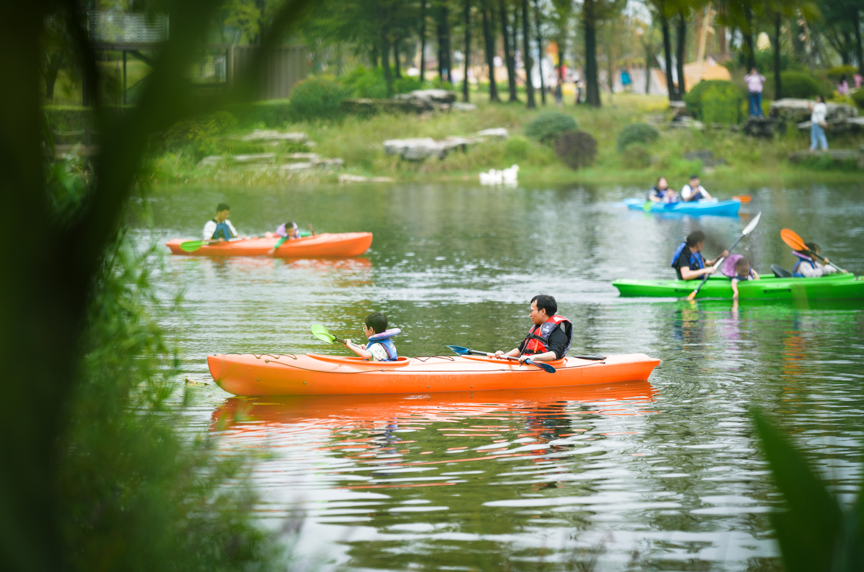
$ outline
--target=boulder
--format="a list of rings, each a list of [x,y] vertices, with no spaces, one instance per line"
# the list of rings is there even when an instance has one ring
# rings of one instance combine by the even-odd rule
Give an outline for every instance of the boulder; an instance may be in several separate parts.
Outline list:
[[[442,159],[453,150],[467,150],[468,146],[482,142],[484,138],[474,137],[469,138],[452,136],[439,141],[429,138],[421,138],[398,140],[388,140],[384,142],[384,150],[387,155],[399,155],[403,160],[416,161],[423,160],[432,156]]]
[[[455,102],[451,104],[451,109],[454,111],[473,111],[477,109],[476,104],[471,103],[459,102]]]
[[[667,128],[686,129],[704,130],[704,124],[700,121],[696,120],[689,116],[685,115],[680,115],[675,117],[672,121],[666,124]]]
[[[745,121],[742,130],[745,134],[754,137],[758,137],[769,138],[773,137],[774,133],[785,128],[785,122],[774,118],[762,116],[750,116]]]
[[[832,133],[851,132],[856,133],[864,131],[864,118],[858,117],[852,117],[844,119],[835,119],[826,121],[825,132]],[[809,131],[813,122],[808,120],[797,124],[798,129],[802,131]]]
[[[798,99],[785,98],[772,102],[769,115],[773,119],[798,123],[810,120],[811,112],[809,108],[810,100],[804,99]],[[826,122],[845,120],[849,118],[858,116],[858,111],[856,107],[845,104],[835,103],[827,103]]]
[[[727,164],[726,160],[722,158],[715,158],[713,153],[709,150],[699,150],[697,151],[683,154],[682,158],[688,161],[693,161],[697,160],[701,161],[704,167],[714,167]]]
[[[372,182],[376,183],[391,182],[396,182],[392,177],[368,177],[356,175],[345,174],[341,174],[338,178],[339,183],[359,183]]]
[[[344,166],[344,161],[340,158],[331,158],[329,159],[317,159],[312,161],[302,162],[287,163],[280,166],[279,169],[283,171],[292,172],[306,171],[315,169],[322,170],[331,170],[341,168]]]
[[[427,89],[425,90],[416,90],[406,94],[396,95],[397,98],[401,97],[407,99],[426,101],[431,103],[446,104],[450,104],[454,103],[458,95],[453,91],[441,89]]]
[[[241,140],[246,141],[273,142],[305,143],[308,139],[307,134],[300,132],[288,132],[284,133],[273,130],[263,130],[255,129],[249,134],[240,137]]]
[[[474,137],[479,138],[486,138],[501,139],[503,140],[509,138],[509,131],[505,128],[493,128],[480,131],[474,134]]]
[[[684,101],[669,101],[669,110],[672,111],[673,119],[685,116],[689,116],[689,112]]]

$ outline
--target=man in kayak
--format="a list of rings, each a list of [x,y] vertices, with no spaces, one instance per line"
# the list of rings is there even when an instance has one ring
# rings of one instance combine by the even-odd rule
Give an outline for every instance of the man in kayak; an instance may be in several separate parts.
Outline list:
[[[216,217],[205,224],[203,231],[203,237],[204,241],[213,242],[223,242],[237,237],[238,235],[236,230],[228,219],[230,212],[230,207],[224,203],[220,203],[217,207]]]
[[[681,195],[682,200],[686,202],[704,200],[709,200],[713,197],[701,186],[699,176],[694,174],[690,176],[689,183],[682,186]]]
[[[702,277],[707,274],[714,274],[713,266],[719,259],[728,257],[728,251],[724,251],[717,259],[708,261],[704,259],[701,253],[703,249],[706,236],[703,231],[697,230],[689,234],[684,242],[679,245],[672,258],[670,266],[675,268],[679,280],[693,280]]]
[[[570,347],[572,342],[572,324],[567,318],[557,315],[557,304],[553,296],[540,294],[532,298],[529,316],[533,323],[526,338],[518,347],[506,353],[499,350],[494,354],[500,358],[505,356],[518,357],[521,363],[530,358],[534,361],[553,361],[563,358]]]
[[[674,189],[669,188],[667,179],[663,176],[659,177],[655,186],[650,189],[647,196],[647,201],[651,202],[670,203],[678,201],[678,196]]]
[[[344,340],[346,347],[365,360],[374,361],[397,361],[398,357],[397,350],[391,339],[392,337],[402,332],[397,328],[388,330],[388,321],[386,315],[379,312],[375,312],[366,317],[364,324],[363,331],[369,341],[365,347],[355,344],[349,339]]]
[[[814,256],[810,256],[806,250],[792,252],[799,259],[793,268],[792,273],[793,277],[808,277],[806,278],[820,277],[827,274],[831,274],[836,272],[835,268],[829,265],[829,260],[825,257],[823,266]],[[814,255],[818,255],[820,251],[818,244],[812,242],[804,244]]]

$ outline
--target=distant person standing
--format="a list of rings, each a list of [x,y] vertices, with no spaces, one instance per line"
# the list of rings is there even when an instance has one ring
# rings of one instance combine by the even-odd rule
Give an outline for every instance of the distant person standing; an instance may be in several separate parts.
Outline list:
[[[820,95],[816,95],[816,103],[808,102],[809,109],[811,110],[811,141],[810,152],[815,152],[818,142],[821,149],[827,151],[828,147],[825,131],[825,127],[827,127],[826,117],[827,113],[827,106],[824,101],[824,98]]]
[[[749,74],[744,77],[748,87],[749,97],[749,116],[762,116],[762,97],[763,85],[766,80],[755,68],[751,69]]]
[[[839,80],[837,90],[838,94],[843,95],[848,95],[849,91],[849,86],[846,75],[842,74]]]
[[[855,73],[853,77],[854,82],[856,87],[856,89],[860,89],[862,84],[862,81],[864,81],[864,77],[859,73]]]

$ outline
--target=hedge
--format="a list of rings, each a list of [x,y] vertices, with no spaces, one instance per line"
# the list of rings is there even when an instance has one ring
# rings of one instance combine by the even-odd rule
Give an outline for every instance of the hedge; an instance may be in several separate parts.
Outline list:
[[[623,153],[629,146],[637,144],[646,145],[655,142],[660,136],[659,131],[654,127],[645,123],[634,123],[624,127],[617,137],[616,146],[619,153]]]
[[[578,130],[578,124],[573,117],[565,113],[558,111],[546,111],[540,113],[526,125],[525,130],[526,137],[545,143],[554,143],[558,137],[564,133]]]
[[[739,89],[731,82],[723,80],[705,80],[698,83],[685,95],[684,100],[688,108],[693,115],[704,122],[731,123],[738,123],[740,119],[738,111],[744,98]],[[708,113],[710,118],[706,119],[706,108],[704,98],[709,91],[713,94],[709,97],[712,109]],[[735,109],[735,113],[728,110]],[[723,108],[718,110],[717,106]]]

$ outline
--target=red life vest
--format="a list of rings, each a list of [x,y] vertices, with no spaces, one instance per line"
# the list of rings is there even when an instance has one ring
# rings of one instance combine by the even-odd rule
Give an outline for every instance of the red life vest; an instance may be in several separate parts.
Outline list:
[[[567,343],[560,357],[563,357],[569,349],[572,343],[572,324],[566,317],[555,315],[539,326],[536,325],[531,328],[528,335],[525,340],[525,344],[522,355],[532,355],[545,353],[549,351],[548,346],[548,339],[552,332],[557,328],[562,327],[567,337]]]

